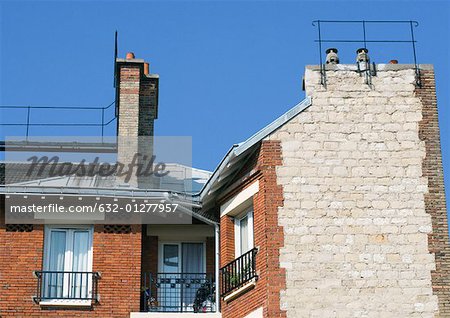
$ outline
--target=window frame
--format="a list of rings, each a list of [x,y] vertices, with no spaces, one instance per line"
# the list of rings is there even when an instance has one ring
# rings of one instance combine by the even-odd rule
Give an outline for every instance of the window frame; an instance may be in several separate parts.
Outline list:
[[[87,267],[86,272],[93,272],[93,225],[46,225],[44,232],[44,242],[43,265],[43,271],[49,271],[50,265],[50,255],[51,235],[52,231],[64,231],[66,234],[66,243],[64,259],[64,272],[73,272],[73,244],[75,231],[86,230],[88,233],[89,238],[88,243]],[[67,298],[69,299],[48,299],[40,301],[40,305],[51,306],[51,305],[86,306],[91,306],[91,300],[80,300],[75,298],[73,299]],[[89,296],[92,296],[93,288],[91,279],[88,283]],[[64,289],[68,288],[64,285]]]

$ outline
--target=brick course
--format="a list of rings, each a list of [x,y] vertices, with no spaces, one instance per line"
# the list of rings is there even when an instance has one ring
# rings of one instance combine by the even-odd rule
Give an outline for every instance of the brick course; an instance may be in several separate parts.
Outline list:
[[[432,223],[432,231],[428,237],[428,244],[430,252],[435,254],[436,270],[432,270],[432,277],[433,293],[438,296],[439,302],[439,317],[450,317],[450,251],[448,229],[447,210],[445,196],[440,140],[437,105],[435,86],[434,72],[430,70],[421,70],[422,86],[416,88],[415,92],[422,102],[422,119],[419,123],[419,136],[421,140],[425,142],[426,155],[422,163],[422,175],[427,178],[428,184],[428,192],[424,196],[426,212],[431,215]]]

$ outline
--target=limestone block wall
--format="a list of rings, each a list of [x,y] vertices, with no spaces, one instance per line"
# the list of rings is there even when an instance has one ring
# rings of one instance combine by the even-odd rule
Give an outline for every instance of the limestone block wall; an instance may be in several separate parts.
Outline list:
[[[339,65],[339,69],[327,70],[327,89],[320,84],[320,73],[318,67],[307,67],[305,77],[306,94],[312,97],[312,105],[273,134],[268,139],[281,141],[283,164],[277,168],[278,183],[283,187],[284,205],[279,208],[278,222],[284,229],[284,246],[280,251],[280,264],[286,271],[286,289],[281,292],[281,306],[289,317],[433,317],[438,311],[438,298],[433,294],[431,273],[435,268],[435,255],[429,252],[428,235],[432,230],[432,220],[425,207],[424,195],[428,190],[428,180],[422,173],[422,164],[426,155],[424,142],[419,137],[419,123],[422,119],[422,101],[416,94],[414,69],[405,65],[378,65],[378,72],[370,88],[352,66]]]

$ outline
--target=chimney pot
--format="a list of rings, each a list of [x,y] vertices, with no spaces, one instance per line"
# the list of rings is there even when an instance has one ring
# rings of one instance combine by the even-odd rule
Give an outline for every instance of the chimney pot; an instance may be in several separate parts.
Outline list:
[[[144,63],[144,74],[147,75],[149,74],[149,63]]]
[[[391,60],[390,59],[389,64],[398,64],[398,60],[393,59],[395,60]]]
[[[326,64],[339,64],[339,59],[338,54],[337,56],[338,50],[335,48],[328,48],[326,51],[327,56],[326,57]]]
[[[129,60],[130,59],[134,59],[135,57],[134,53],[132,52],[128,52],[126,55],[126,59]]]

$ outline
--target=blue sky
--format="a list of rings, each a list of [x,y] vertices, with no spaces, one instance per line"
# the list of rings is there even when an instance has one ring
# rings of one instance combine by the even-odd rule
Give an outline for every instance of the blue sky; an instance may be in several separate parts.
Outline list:
[[[416,20],[421,24],[416,30],[418,62],[435,64],[443,154],[447,188],[450,184],[450,127],[446,124],[450,118],[448,85],[449,79],[449,4],[444,1],[360,1],[356,2],[340,1],[327,2],[319,1],[163,1],[57,1],[0,1],[0,105],[65,106],[107,106],[114,100],[113,77],[113,51],[114,31],[119,30],[119,55],[123,58],[128,50],[150,62],[151,71],[160,75],[159,118],[156,123],[156,135],[193,136],[193,165],[202,168],[213,170],[231,145],[245,139],[304,98],[301,81],[305,65],[318,63],[318,50],[314,41],[317,32],[310,22],[317,19]],[[388,45],[369,46],[373,62],[384,63],[394,58],[403,63],[413,62],[409,47]],[[99,122],[100,114],[95,111],[84,113],[64,111],[57,114],[45,112],[33,115],[32,121]],[[379,38],[409,37],[408,29],[397,26],[381,27],[368,27],[368,37]],[[32,128],[31,135],[94,135],[99,133],[98,129],[52,129]],[[341,63],[354,63],[354,51],[360,44],[345,49],[341,44]],[[25,111],[0,112],[3,122],[7,120],[24,121]],[[344,28],[330,30],[330,36],[345,34],[354,37],[361,33],[359,29]],[[23,128],[3,127],[2,135],[24,134]],[[113,129],[106,129],[107,134],[114,134]]]

